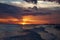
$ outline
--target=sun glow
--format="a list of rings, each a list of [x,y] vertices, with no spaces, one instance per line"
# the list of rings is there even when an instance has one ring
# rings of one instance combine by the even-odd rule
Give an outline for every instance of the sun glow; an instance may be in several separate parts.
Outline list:
[[[22,22],[21,24],[26,25],[27,24],[31,24],[31,20],[32,22],[31,18],[27,17],[23,17]]]
[[[44,21],[42,16],[42,18],[39,16],[27,15],[29,16],[23,16],[22,18],[22,22],[20,23],[24,25],[29,24],[44,24],[49,22],[45,20]]]
[[[4,23],[13,24],[19,24],[23,25],[32,24],[44,24],[49,22],[45,19],[44,18],[46,17],[38,16],[28,15],[26,16],[22,16],[22,18],[18,19],[19,18],[9,17],[4,19],[5,18],[1,19],[3,18],[0,18],[0,23]]]
[[[21,25],[34,24],[52,24],[53,22],[53,24],[57,23],[55,24],[59,23],[60,18],[59,20],[59,18],[55,19],[56,17],[60,17],[59,16],[55,16],[56,14],[55,15],[53,13],[52,18],[51,17],[46,15],[44,16],[39,15],[39,16],[28,15],[26,16],[27,15],[20,17],[22,18],[17,19],[19,18],[10,17],[4,18],[0,18],[0,23],[13,24],[20,24],[18,25],[22,24]],[[53,16],[54,15],[54,18]],[[56,20],[57,20],[57,21],[56,22]]]
[[[27,23],[22,23],[20,24],[25,25]]]
[[[24,25],[31,24],[29,23],[25,23],[23,22],[20,24]]]

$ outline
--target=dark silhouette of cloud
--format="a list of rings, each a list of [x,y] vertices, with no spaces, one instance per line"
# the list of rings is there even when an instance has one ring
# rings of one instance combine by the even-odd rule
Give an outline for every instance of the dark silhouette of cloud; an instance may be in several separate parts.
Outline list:
[[[0,3],[0,18],[4,17],[4,18],[9,16],[18,17],[22,15],[45,15],[49,14],[50,16],[50,13],[38,12],[32,12],[32,10],[29,10],[23,11],[22,8],[15,6],[2,3]],[[35,10],[34,9],[34,11],[35,11]]]
[[[17,17],[19,12],[20,14],[22,11],[20,10],[23,10],[19,7],[18,7],[11,5],[6,4],[2,3],[0,3],[0,16],[4,16],[2,17],[8,16],[12,16]]]
[[[48,9],[45,9],[43,10],[43,9],[42,10],[39,10],[38,11],[34,9],[31,9],[31,10],[30,9],[24,9],[22,7],[17,7],[18,6],[8,5],[8,4],[0,3],[0,18],[14,17],[13,18],[17,18],[18,19],[18,18],[21,19],[22,18],[22,16],[29,16],[29,15],[32,15],[33,18],[35,18],[35,19],[37,18],[38,20],[40,20],[40,21],[43,20],[46,21],[51,24],[52,23],[52,24],[60,24],[59,20],[60,20],[60,16],[59,16],[60,14],[59,13],[60,13],[60,10],[59,11],[55,10],[53,11],[53,10],[48,10]],[[36,17],[36,18],[35,17]]]

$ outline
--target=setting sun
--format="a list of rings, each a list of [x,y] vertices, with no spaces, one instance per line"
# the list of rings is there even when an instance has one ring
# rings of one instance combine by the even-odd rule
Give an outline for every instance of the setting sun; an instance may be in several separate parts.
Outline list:
[[[22,25],[31,24],[30,22],[32,21],[31,18],[27,17],[23,17],[21,25],[22,23]]]
[[[27,16],[23,16],[22,18],[22,22],[20,23],[24,25],[29,24],[42,24],[49,23],[45,20],[43,20],[43,16],[41,19],[40,16],[37,16],[29,15]]]
[[[21,24],[24,25],[29,24],[31,23],[26,23],[22,22]]]
[[[22,18],[19,19],[18,18],[14,18],[14,17],[9,17],[5,19],[4,18],[0,18],[0,23],[8,23],[8,24],[22,24],[22,25],[27,25],[27,24],[52,24],[52,23],[54,24],[59,22],[56,22],[56,20],[51,18],[51,17],[45,15],[45,16],[33,16],[33,15],[22,16]],[[55,17],[52,16],[54,19]],[[58,19],[57,20],[58,20]]]
[[[44,18],[46,17],[38,16],[29,15],[27,16],[22,16],[22,18],[20,19],[15,18],[11,17],[10,19],[10,17],[6,19],[0,19],[0,22],[5,23],[16,24],[20,24],[24,25],[29,24],[45,24],[49,22]]]
[[[27,23],[22,23],[20,24],[25,25]]]

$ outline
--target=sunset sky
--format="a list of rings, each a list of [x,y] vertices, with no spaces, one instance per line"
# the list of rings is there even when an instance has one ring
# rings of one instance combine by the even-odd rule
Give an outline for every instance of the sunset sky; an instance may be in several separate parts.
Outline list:
[[[11,23],[11,24],[60,24],[60,14],[59,13],[60,13],[60,9],[54,9],[54,8],[52,8],[52,5],[50,10],[44,9],[44,10],[47,10],[48,12],[46,12],[42,10],[38,10],[43,12],[40,12],[39,13],[37,12],[37,13],[35,13],[36,10],[34,10],[35,11],[30,13],[32,15],[27,15],[28,13],[27,11],[25,15],[21,15],[24,14],[25,11],[23,11],[24,9],[23,9],[13,6],[10,7],[9,6],[5,8],[2,5],[0,6],[0,23]],[[42,4],[40,4],[39,3],[37,5],[39,7],[38,5],[40,5],[41,7],[43,7],[43,5],[45,5],[43,1]],[[5,0],[5,1],[12,1],[12,0]],[[22,0],[16,0],[21,2]],[[0,1],[4,1],[4,0],[0,0]],[[54,2],[53,5],[55,5]],[[19,7],[22,5],[19,5]],[[28,7],[25,5],[26,7]],[[47,2],[50,3],[50,2]],[[49,5],[48,6],[49,7]],[[58,7],[60,6],[60,5]],[[27,3],[28,4],[28,3]],[[43,4],[43,5],[42,4]],[[51,4],[50,4],[51,5]],[[57,5],[57,4],[56,5]],[[29,6],[29,5],[28,5]],[[47,6],[47,5],[46,5]],[[30,6],[31,7],[31,6]],[[44,6],[45,7],[45,6]],[[9,8],[8,8],[9,7]],[[29,10],[29,9],[28,9]],[[52,10],[52,11],[51,11]]]
[[[21,16],[21,18],[20,19],[12,17],[7,16],[9,17],[7,18],[0,18],[0,22],[2,22],[5,23],[3,22],[7,23],[20,24],[60,24],[60,20],[59,22],[60,18],[59,19],[60,15],[59,17],[60,14],[52,14],[50,15],[35,15],[37,16],[31,15]]]

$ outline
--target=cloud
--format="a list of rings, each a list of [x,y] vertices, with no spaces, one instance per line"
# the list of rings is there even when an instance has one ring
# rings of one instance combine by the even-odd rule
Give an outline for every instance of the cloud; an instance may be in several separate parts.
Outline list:
[[[46,8],[57,7],[59,6],[60,8],[60,5],[59,4],[55,2],[43,1],[38,1],[37,5],[36,5],[32,3],[24,2],[25,1],[21,2],[15,1],[17,2],[11,2],[14,6],[16,3],[16,6],[25,7],[26,8],[31,7],[32,9],[33,6],[37,6],[39,8]]]
[[[17,6],[14,6],[6,4],[0,3],[0,18],[6,18],[13,19],[12,21],[15,21],[15,20],[19,22],[21,22],[21,19],[26,18],[32,18],[32,20],[35,20],[31,22],[30,21],[26,21],[33,24],[46,24],[44,23],[48,24],[46,23],[51,24],[60,24],[60,20],[59,22],[60,18],[60,13],[59,15],[60,12],[56,11],[58,10],[47,10],[49,9],[39,10],[38,11],[31,9],[33,10],[28,10],[30,9],[26,10]],[[20,18],[19,19],[19,20],[16,19]],[[16,23],[18,22],[15,22],[15,24]],[[25,10],[25,11],[24,12],[24,10]],[[13,18],[11,18],[11,17],[12,17]],[[5,20],[6,19],[4,19],[4,20]],[[29,19],[29,20],[30,20],[30,19]],[[13,23],[14,23],[14,22],[13,22]]]
[[[11,16],[18,17],[18,13],[21,13],[22,12],[22,8],[10,5],[2,3],[0,3],[0,16],[5,16],[3,17],[7,16]]]

